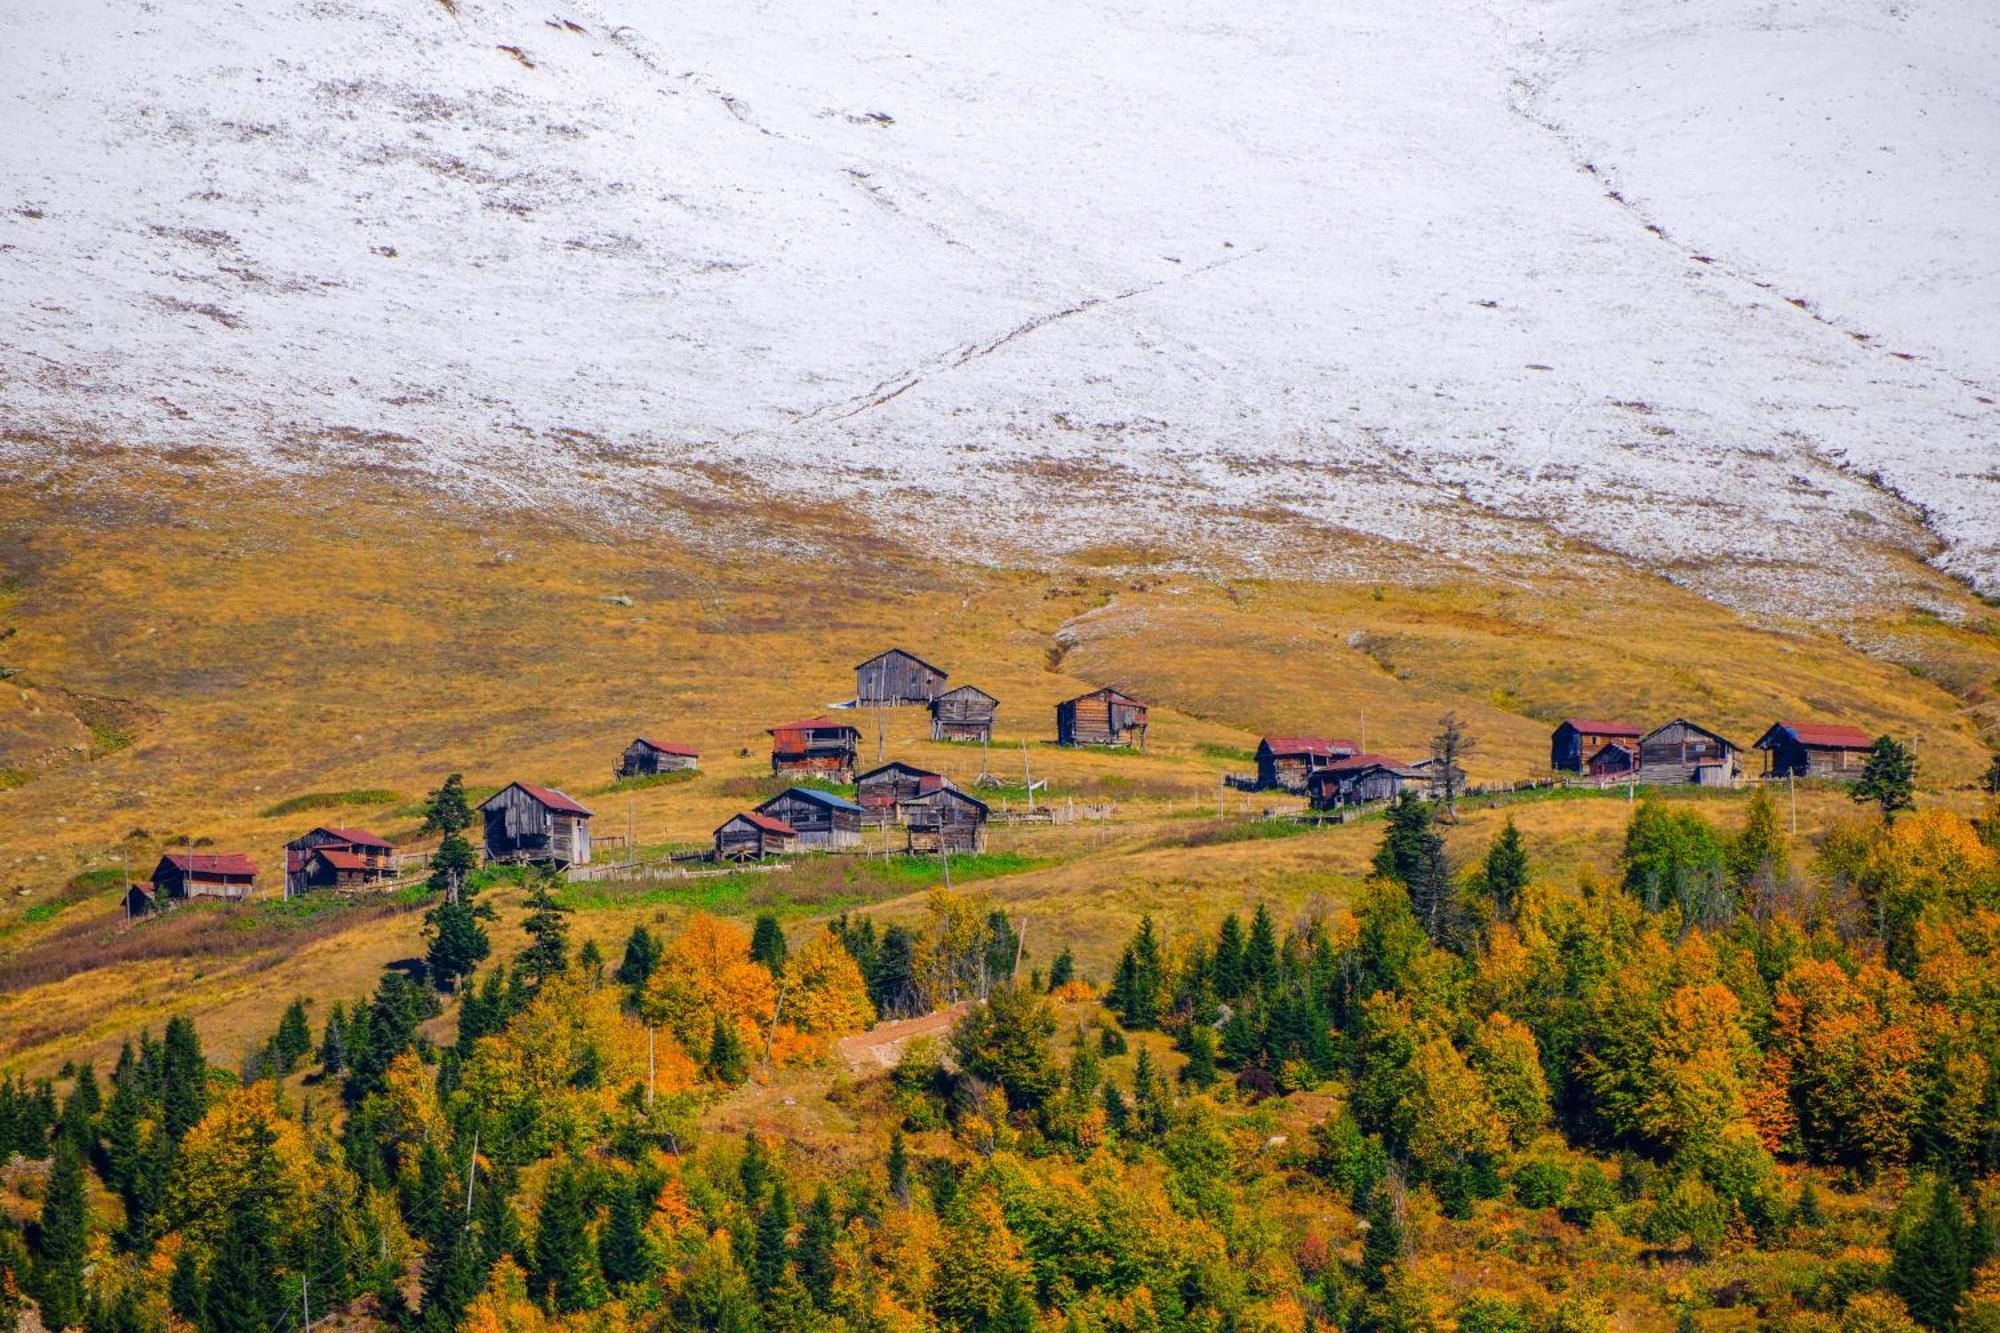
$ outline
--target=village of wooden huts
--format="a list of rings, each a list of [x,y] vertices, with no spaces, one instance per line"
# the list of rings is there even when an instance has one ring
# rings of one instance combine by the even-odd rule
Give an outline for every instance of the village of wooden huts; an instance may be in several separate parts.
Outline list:
[[[1312,775],[1339,760],[1355,755],[1360,748],[1352,741],[1309,736],[1275,735],[1261,738],[1255,754],[1257,769],[1254,786],[1255,790],[1277,790],[1300,794],[1307,794]]]
[[[626,747],[614,769],[614,780],[654,776],[671,772],[696,770],[699,766],[700,751],[686,745],[638,736]]]
[[[332,826],[318,826],[286,844],[286,875],[285,894],[287,898],[318,890],[355,891],[396,878],[399,862],[394,847],[386,839],[366,830]]]
[[[836,794],[808,787],[791,787],[757,806],[756,813],[781,821],[793,831],[801,848],[836,848],[858,845],[861,839],[863,810],[858,804]]]

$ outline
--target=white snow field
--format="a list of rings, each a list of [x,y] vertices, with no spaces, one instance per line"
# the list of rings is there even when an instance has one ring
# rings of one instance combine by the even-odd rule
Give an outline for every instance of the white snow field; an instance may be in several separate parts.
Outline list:
[[[955,554],[994,559],[1133,541],[1336,575],[1365,568],[1385,537],[1462,558],[1613,551],[1741,607],[1815,614],[1909,593],[1908,554],[2000,594],[2000,7],[1987,0],[456,0],[8,0],[9,71],[0,84],[0,449],[15,476],[76,444],[219,452],[274,470],[392,469],[451,491],[644,523],[658,493],[750,483],[849,502]]]

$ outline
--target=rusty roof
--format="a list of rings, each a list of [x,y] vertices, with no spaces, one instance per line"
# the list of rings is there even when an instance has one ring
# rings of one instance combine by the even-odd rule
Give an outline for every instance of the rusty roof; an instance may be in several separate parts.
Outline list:
[[[1780,731],[1788,733],[1800,744],[1809,748],[1840,749],[1867,749],[1872,747],[1874,740],[1859,728],[1841,724],[1808,724],[1778,722],[1757,743],[1757,748],[1772,748],[1766,743],[1772,740],[1772,733]]]
[[[1358,748],[1351,740],[1304,736],[1266,736],[1260,742],[1261,748],[1268,749],[1274,756],[1299,755],[1327,756],[1353,754]]]
[[[167,852],[162,859],[162,864],[169,864],[190,875],[255,876],[258,869],[247,854],[239,853],[216,854],[188,852]]]
[[[764,831],[787,836],[797,836],[796,830],[783,820],[754,811],[737,813],[718,828],[717,832],[738,820],[743,820]]]
[[[638,742],[660,753],[684,757],[699,758],[700,752],[695,748],[682,744],[665,742],[642,736],[637,738]]]
[[[559,790],[516,781],[479,805],[482,810],[495,801],[509,788],[518,788],[538,803],[554,811],[579,815],[588,818],[593,816],[593,812]]]
[[[1641,727],[1623,722],[1570,718],[1561,724],[1581,733],[1638,738],[1644,733]]]
[[[332,826],[319,826],[313,831],[326,833],[354,845],[374,847],[389,850],[392,846],[389,842],[369,831],[355,828]]]
[[[329,847],[314,848],[312,855],[321,858],[329,865],[338,870],[368,870],[374,865],[367,858],[351,852]]]
[[[766,729],[768,735],[783,732],[826,730],[854,731],[858,735],[858,729],[851,724],[843,722],[837,722],[823,715],[816,717],[784,724]]]

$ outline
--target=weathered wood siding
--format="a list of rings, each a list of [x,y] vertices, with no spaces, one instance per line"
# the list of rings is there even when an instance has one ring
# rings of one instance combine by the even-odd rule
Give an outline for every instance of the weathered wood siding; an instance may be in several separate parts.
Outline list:
[[[721,860],[738,860],[759,859],[768,855],[778,855],[792,850],[794,839],[765,828],[739,815],[726,822],[716,830],[714,837],[715,856]]]
[[[985,826],[990,812],[984,803],[962,792],[946,788],[903,803],[902,816],[907,831],[907,850],[916,853],[972,854],[985,850]]]
[[[930,703],[933,740],[971,740],[990,741],[999,701],[973,686],[961,686],[939,695]]]
[[[758,812],[782,821],[795,830],[800,846],[821,847],[837,847],[857,845],[861,838],[861,811],[857,808],[816,800],[802,792],[795,790],[782,793],[758,806]]]
[[[868,827],[880,827],[897,818],[897,804],[921,795],[929,778],[932,787],[942,780],[939,775],[902,764],[891,764],[863,774],[856,781],[856,803],[862,807],[862,823]]]
[[[871,706],[894,706],[908,704],[928,704],[946,689],[947,673],[901,650],[890,650],[857,667],[857,702]]]
[[[482,805],[485,853],[489,860],[527,862],[551,861],[567,865],[587,865],[591,859],[588,817],[550,808],[517,785],[511,785]]]
[[[1867,748],[1808,746],[1790,737],[1782,737],[1777,744],[1765,749],[1766,777],[1780,778],[1789,776],[1841,780],[1858,779],[1870,754]]]
[[[635,740],[622,754],[614,775],[618,778],[650,776],[662,773],[696,769],[699,761],[695,756],[665,752],[642,740]]]
[[[1062,745],[1135,746],[1143,749],[1147,724],[1147,707],[1108,688],[1061,703],[1057,707],[1058,741]]]
[[[1681,718],[1647,735],[1640,741],[1638,779],[1650,782],[1684,782],[1696,780],[1698,768],[1707,762],[1720,761],[1732,775],[1736,766],[1736,750],[1728,743]]]

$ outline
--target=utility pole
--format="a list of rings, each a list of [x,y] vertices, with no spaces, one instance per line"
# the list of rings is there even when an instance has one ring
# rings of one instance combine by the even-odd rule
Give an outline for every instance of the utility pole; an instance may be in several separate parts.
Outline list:
[[[476,1126],[468,1170],[468,1183],[465,1210],[467,1226],[470,1222],[473,1202],[474,1185],[476,1178],[479,1130]]]
[[[647,1026],[648,1048],[648,1074],[646,1100],[646,1109],[649,1117],[653,1106],[655,1083],[655,1027],[650,1021]]]
[[[1795,772],[1787,772],[1790,811],[1791,833],[1795,839],[1798,832],[1795,779]]]

